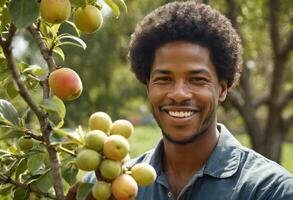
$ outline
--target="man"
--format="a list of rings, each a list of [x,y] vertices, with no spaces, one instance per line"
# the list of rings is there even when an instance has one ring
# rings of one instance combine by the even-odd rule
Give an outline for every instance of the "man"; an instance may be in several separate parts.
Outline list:
[[[192,1],[168,3],[157,9],[145,17],[137,27],[131,38],[129,57],[132,70],[140,81],[145,84],[153,114],[162,131],[163,138],[154,149],[131,161],[126,165],[131,166],[136,163],[143,162],[151,164],[155,169],[158,175],[156,182],[148,187],[140,187],[136,200],[157,200],[178,199],[182,200],[239,199],[293,199],[293,176],[279,165],[244,147],[232,136],[224,125],[218,124],[216,111],[219,104],[225,100],[228,91],[239,79],[242,51],[240,39],[227,18],[209,6]],[[94,174],[86,177],[87,181],[95,181]]]

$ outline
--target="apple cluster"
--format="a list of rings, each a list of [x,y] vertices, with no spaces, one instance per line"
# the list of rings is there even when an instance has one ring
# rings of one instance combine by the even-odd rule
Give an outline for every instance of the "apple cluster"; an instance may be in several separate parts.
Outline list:
[[[101,27],[103,23],[103,19],[102,15],[100,11],[96,6],[88,4],[87,4],[83,7],[81,7],[77,8],[73,14],[73,20],[75,25],[81,32],[90,34],[96,31]],[[41,0],[40,5],[40,11],[42,19],[49,23],[56,24],[60,24],[68,20],[71,15],[71,5],[70,0]]]
[[[138,191],[138,186],[146,186],[152,184],[155,180],[157,175],[155,169],[150,165],[143,163],[136,164],[129,168],[124,168],[123,164],[130,159],[129,153],[130,147],[129,143],[127,139],[133,134],[134,129],[132,124],[128,120],[120,119],[112,123],[112,120],[108,114],[104,112],[94,112],[89,119],[89,125],[90,131],[84,135],[84,148],[77,153],[76,164],[79,169],[86,171],[95,171],[98,180],[92,189],[92,196],[97,200],[107,200],[113,195],[118,200],[124,200],[135,199]]]

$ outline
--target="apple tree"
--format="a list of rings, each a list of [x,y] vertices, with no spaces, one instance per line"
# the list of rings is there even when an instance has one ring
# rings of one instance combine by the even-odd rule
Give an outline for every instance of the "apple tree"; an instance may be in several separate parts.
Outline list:
[[[121,11],[127,12],[127,8],[123,0],[105,0],[101,1],[91,0],[0,0],[0,82],[0,86],[6,90],[9,98],[0,98],[0,141],[7,142],[7,148],[0,149],[0,194],[10,199],[39,199],[43,198],[52,199],[65,199],[65,189],[64,184],[71,185],[75,182],[79,170],[76,159],[85,146],[84,131],[81,126],[71,129],[63,127],[66,110],[64,101],[71,101],[79,97],[83,91],[82,81],[76,72],[55,62],[57,58],[63,60],[67,57],[61,48],[69,45],[85,49],[87,45],[80,37],[81,34],[91,34],[100,29],[103,23],[103,18],[101,11],[104,5],[108,5],[118,18]],[[35,63],[27,63],[21,60],[17,60],[14,55],[14,49],[18,48],[12,44],[16,35],[24,32],[29,33],[38,47],[47,66],[40,66]],[[85,199],[93,185],[83,185],[78,194],[78,199]],[[21,110],[17,109],[10,101],[17,96],[20,96],[26,106]],[[33,113],[38,123],[31,126],[25,121],[29,113]],[[74,33],[61,32],[60,28],[65,24],[70,25]],[[35,91],[40,91],[41,98],[35,98]],[[129,179],[126,172],[119,180]],[[98,154],[96,150],[88,149],[94,155]],[[104,187],[103,183],[99,183],[103,186],[94,186],[98,188]]]

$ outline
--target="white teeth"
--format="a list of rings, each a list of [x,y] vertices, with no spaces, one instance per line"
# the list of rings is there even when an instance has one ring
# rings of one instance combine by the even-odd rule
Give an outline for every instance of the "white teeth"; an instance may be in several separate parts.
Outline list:
[[[171,116],[180,118],[189,117],[195,112],[192,111],[168,111],[168,114]]]

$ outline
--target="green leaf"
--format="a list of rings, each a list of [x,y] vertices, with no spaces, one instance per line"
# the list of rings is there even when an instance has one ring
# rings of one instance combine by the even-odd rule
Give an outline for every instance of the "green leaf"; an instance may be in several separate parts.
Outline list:
[[[3,9],[0,16],[0,24],[1,22],[0,26],[1,24],[0,30],[2,33],[5,29],[5,27],[11,20],[9,10],[6,6],[5,8],[1,8]]]
[[[75,31],[78,36],[82,35],[81,34],[81,33],[74,23],[68,20],[66,20],[66,24],[67,23],[74,28]]]
[[[84,49],[85,50],[87,46],[85,42],[81,39],[78,37],[73,36],[68,34],[63,34],[58,37],[58,38],[60,42],[61,43],[59,43],[55,46],[59,46],[67,44],[72,45],[78,46]],[[64,40],[67,39],[73,40],[73,42],[66,41],[62,42],[60,41]]]
[[[75,131],[71,129],[62,128],[64,129],[57,128],[53,128],[53,132],[58,135],[61,136],[63,136],[69,138],[75,142],[79,144],[84,145],[84,143],[82,139],[79,134]]]
[[[71,167],[63,169],[62,172],[62,176],[64,179],[69,185],[73,185],[76,181],[76,177],[78,173],[78,169],[74,167],[71,166]]]
[[[11,194],[12,186],[13,185],[9,185],[5,186],[3,184],[3,187],[0,187],[0,192],[1,196],[6,196],[10,194]]]
[[[18,180],[19,176],[24,172],[26,171],[27,167],[27,158],[22,158],[18,165],[17,170],[16,168],[16,173],[15,177],[16,175],[16,180]]]
[[[20,122],[19,116],[14,106],[9,102],[3,99],[0,99],[0,120],[1,122],[1,117],[7,120],[16,126],[19,126],[19,122]]]
[[[23,71],[23,73],[26,73],[31,74],[37,76],[41,76],[46,75],[47,71],[46,73],[46,70],[41,67],[37,65],[29,65],[29,67],[25,68]]]
[[[53,178],[51,170],[48,171],[39,178],[35,183],[38,189],[42,191],[43,192],[48,192],[53,185]]]
[[[3,80],[7,78],[10,74],[10,70],[8,69],[2,69],[4,70],[0,70],[0,80]]]
[[[35,154],[29,157],[27,163],[27,167],[29,171],[33,174],[35,174],[42,166],[44,162],[45,156],[45,154],[43,153],[37,153],[39,154]]]
[[[86,6],[86,0],[70,0],[70,2],[71,2],[73,7],[82,7]]]
[[[63,126],[64,122],[64,120],[59,117],[59,116],[55,114],[50,114],[50,112],[48,117],[50,121],[53,125],[54,126],[58,127],[56,128],[61,128]]]
[[[13,99],[14,98],[18,95],[18,91],[14,82],[12,81],[10,81],[6,86],[6,92],[9,97],[9,98]]]
[[[121,7],[122,7],[125,12],[127,13],[128,12],[127,5],[126,5],[124,0],[115,0],[116,4],[117,4]]]
[[[18,69],[21,71],[19,72],[23,72],[26,68],[28,68],[30,65],[24,62],[21,62],[16,64]]]
[[[7,62],[5,58],[1,57],[0,60],[0,82],[6,79],[10,76],[11,76],[10,70],[9,70],[7,66]]]
[[[98,1],[96,0],[87,0],[88,4],[91,4],[92,5],[96,3]]]
[[[112,10],[116,16],[118,18],[120,14],[120,10],[117,4],[112,0],[104,0],[104,1]]]
[[[8,69],[7,66],[7,59],[6,61],[5,57],[0,57],[0,72],[2,72],[2,70]]]
[[[4,135],[0,137],[0,141],[3,140],[15,138],[18,138],[22,136],[23,134],[23,132],[15,130],[12,129],[12,130],[7,131]]]
[[[64,62],[65,59],[65,56],[63,50],[59,47],[54,47],[53,52],[60,56]]]
[[[39,104],[45,111],[54,115],[60,116],[61,119],[64,119],[66,112],[66,108],[62,100],[55,96],[52,97],[47,99],[45,99]]]
[[[77,200],[85,200],[87,196],[88,196],[91,191],[91,190],[94,185],[95,184],[87,183],[81,183],[77,191]]]
[[[26,190],[22,188],[17,188],[14,192],[13,200],[27,200],[29,197],[29,191]]]
[[[55,24],[49,28],[50,32],[51,32],[53,37],[56,37],[57,35],[61,24]]]
[[[37,18],[39,14],[39,10],[38,6],[37,1],[33,0],[12,0],[12,1],[9,8],[10,10],[12,21],[18,28],[23,28],[33,23]]]

